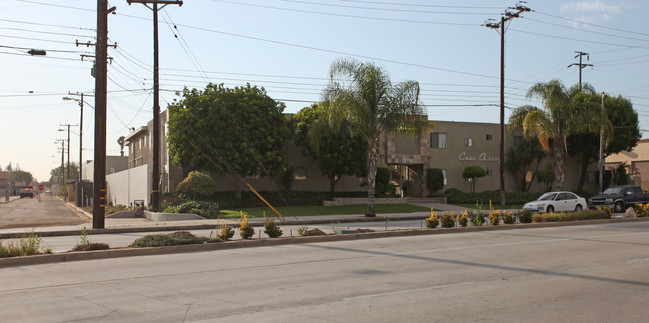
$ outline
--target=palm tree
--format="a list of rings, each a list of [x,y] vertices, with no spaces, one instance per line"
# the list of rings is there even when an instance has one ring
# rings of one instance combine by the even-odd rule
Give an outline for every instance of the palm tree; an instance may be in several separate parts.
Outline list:
[[[324,92],[325,100],[329,102],[329,115],[330,123],[334,125],[340,125],[344,119],[351,124],[351,131],[361,133],[367,140],[368,144],[367,155],[368,207],[365,215],[371,217],[376,216],[374,207],[375,180],[377,169],[377,146],[379,135],[386,132],[400,133],[421,134],[427,123],[423,108],[419,100],[419,84],[415,81],[407,81],[393,85],[386,71],[373,63],[362,63],[354,59],[347,58],[334,61],[330,67],[330,83]]]
[[[608,120],[602,115],[599,105],[581,101],[573,100],[581,93],[594,93],[593,87],[586,83],[582,88],[574,86],[568,90],[560,81],[555,79],[545,83],[536,83],[528,90],[527,97],[538,97],[542,99],[544,106],[544,110],[532,106],[526,105],[517,108],[510,117],[510,127],[522,127],[525,136],[534,135],[538,136],[540,143],[547,152],[551,150],[554,160],[555,188],[561,191],[564,177],[564,158],[567,151],[566,137],[570,134],[593,132],[598,132],[604,124],[608,128]]]

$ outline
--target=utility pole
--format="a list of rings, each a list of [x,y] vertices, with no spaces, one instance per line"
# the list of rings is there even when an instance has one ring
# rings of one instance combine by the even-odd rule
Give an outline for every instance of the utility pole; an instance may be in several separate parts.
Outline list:
[[[69,179],[70,173],[70,127],[75,127],[79,125],[64,124],[60,124],[60,126],[65,127],[67,127],[67,145],[68,145],[67,150],[67,162],[66,179],[70,180]],[[59,131],[66,131],[65,129],[59,129]]]
[[[58,139],[54,142],[58,144],[60,141],[61,145],[61,178],[60,183],[61,187],[64,187],[64,157],[65,149],[64,142],[66,142],[62,139]]]
[[[505,82],[505,78],[504,74],[505,70],[504,55],[505,27],[505,22],[506,22],[514,18],[519,18],[521,13],[530,11],[531,9],[522,5],[526,1],[519,1],[515,7],[510,7],[501,18],[499,22],[492,19],[486,21],[484,26],[497,30],[500,29],[501,42],[500,47],[501,51],[500,82],[500,156],[499,167],[500,189],[500,201],[501,205],[505,205],[505,191],[504,168],[505,159],[504,150],[504,117],[505,101],[504,96]]]
[[[116,7],[108,8],[108,0],[97,0],[97,26],[96,59],[94,71],[95,83],[95,128],[94,151],[94,170],[93,179],[94,183],[93,192],[93,229],[105,229],[106,184],[106,121],[107,99],[107,72],[108,22],[107,15],[115,11]]]
[[[594,66],[591,64],[586,64],[582,63],[582,57],[586,55],[587,60],[589,60],[589,54],[584,52],[579,51],[575,51],[576,55],[575,58],[579,57],[579,63],[574,63],[569,65],[568,68],[572,67],[573,66],[579,66],[579,88],[581,91],[582,87],[582,69],[588,66]]]
[[[83,206],[82,199],[81,191],[80,189],[83,177],[82,176],[82,172],[83,152],[82,154],[83,146],[83,120],[84,98],[84,93],[73,93],[69,92],[68,95],[79,95],[81,99],[77,99],[68,97],[63,97],[63,100],[73,100],[79,102],[80,110],[80,121],[79,125],[80,129],[79,134],[79,175],[78,173],[79,188],[77,191],[77,206]]]
[[[599,146],[600,151],[599,152],[599,193],[602,194],[603,190],[603,183],[604,165],[603,154],[604,156],[603,147],[603,126],[600,131]],[[605,111],[605,107],[604,103],[606,98],[606,94],[602,91],[601,98],[601,109],[602,119],[604,116]]]
[[[143,4],[153,11],[153,22],[154,26],[153,30],[154,80],[154,91],[153,98],[154,102],[153,113],[153,142],[152,146],[153,152],[152,178],[151,187],[151,202],[153,210],[157,210],[159,206],[160,169],[160,121],[159,90],[159,66],[158,43],[158,11],[170,4],[176,4],[182,7],[183,1],[167,0],[127,0],[128,4],[137,3]],[[158,8],[158,4],[162,4],[162,7]],[[152,8],[147,5],[152,3]]]

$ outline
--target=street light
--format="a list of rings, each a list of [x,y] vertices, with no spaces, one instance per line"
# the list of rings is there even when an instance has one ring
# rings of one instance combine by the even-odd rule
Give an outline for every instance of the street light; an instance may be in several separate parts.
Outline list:
[[[79,139],[80,142],[79,147],[79,166],[78,164],[79,172],[79,189],[77,189],[77,206],[82,206],[81,199],[81,194],[82,170],[82,145],[83,123],[83,119],[84,95],[82,92],[79,99],[68,97],[61,98],[65,101],[75,101],[79,102],[80,110],[80,119],[79,128],[80,126]]]

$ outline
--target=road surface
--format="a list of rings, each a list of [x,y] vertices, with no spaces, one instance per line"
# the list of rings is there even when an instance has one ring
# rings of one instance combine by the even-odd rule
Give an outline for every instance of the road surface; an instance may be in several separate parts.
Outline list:
[[[49,195],[42,194],[40,202],[37,197],[31,198],[22,198],[8,203],[0,204],[0,229],[15,228],[21,228],[37,226],[72,225],[79,224],[87,222],[90,223],[90,219],[67,207],[64,202],[57,198]]]
[[[649,314],[649,222],[624,223],[464,233],[238,249],[207,252],[108,259],[0,269],[0,311],[5,322],[40,321],[171,322],[194,321],[227,322],[603,322],[646,322]]]

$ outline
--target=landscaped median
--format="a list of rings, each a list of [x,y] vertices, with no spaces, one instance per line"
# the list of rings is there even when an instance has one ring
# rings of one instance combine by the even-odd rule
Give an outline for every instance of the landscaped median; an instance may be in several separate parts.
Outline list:
[[[610,212],[603,210],[581,212],[538,214],[532,215],[533,223],[523,223],[520,219],[506,220],[505,224],[500,224],[509,214],[493,210],[488,216],[489,222],[478,221],[479,216],[470,217],[465,213],[457,215],[453,214],[438,214],[433,211],[427,221],[427,229],[407,229],[373,232],[367,229],[349,230],[334,230],[334,234],[326,234],[319,230],[309,230],[306,226],[297,231],[301,236],[291,237],[282,237],[282,230],[269,218],[262,229],[270,238],[261,238],[251,239],[256,231],[247,224],[247,219],[244,215],[239,223],[239,229],[242,239],[230,241],[235,231],[226,225],[219,226],[216,237],[200,237],[185,231],[181,231],[168,234],[152,234],[138,239],[132,243],[130,247],[99,250],[94,249],[94,246],[107,247],[100,243],[92,244],[85,229],[81,235],[81,241],[74,250],[91,250],[89,251],[74,251],[53,254],[35,244],[41,240],[34,232],[22,239],[0,244],[2,248],[12,245],[18,249],[24,248],[33,254],[18,252],[0,259],[0,267],[8,267],[74,261],[179,253],[207,251],[306,243],[312,243],[368,239],[468,232],[536,228],[558,226],[615,223],[639,221],[649,221],[649,217],[641,218],[611,218]],[[309,235],[310,231],[320,231],[320,235]],[[0,257],[9,255],[0,251]],[[525,216],[525,212],[516,216]]]

